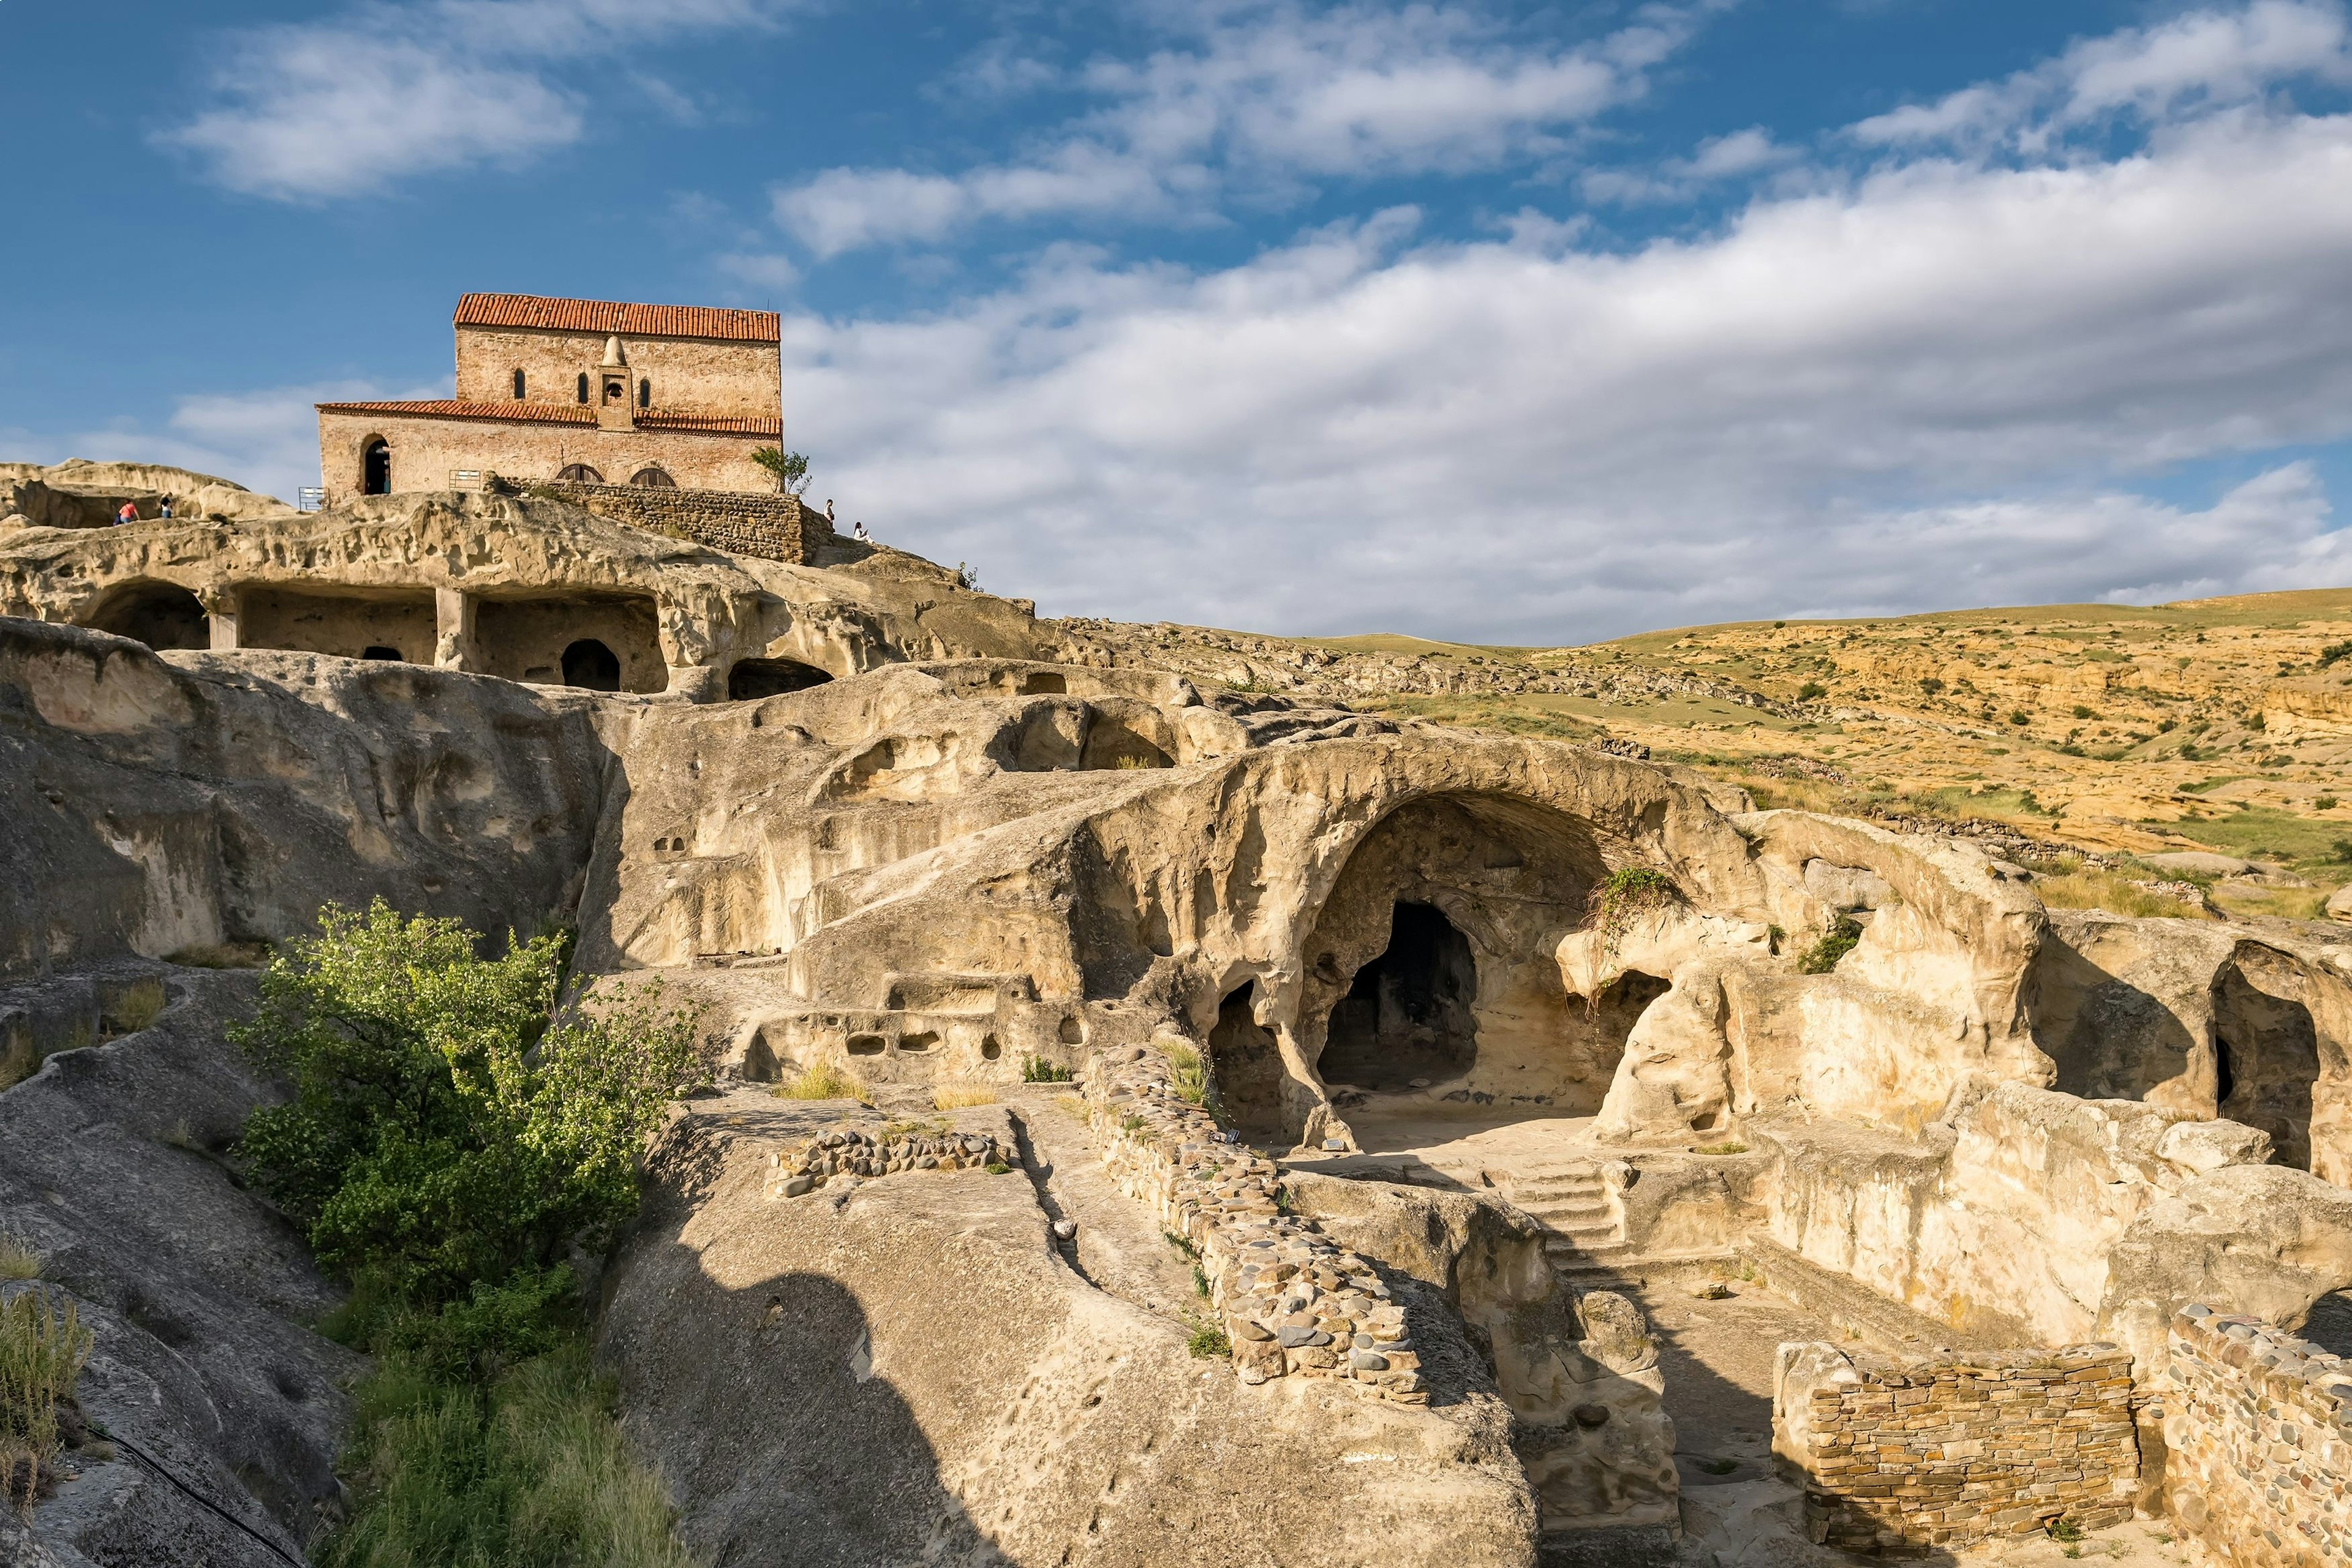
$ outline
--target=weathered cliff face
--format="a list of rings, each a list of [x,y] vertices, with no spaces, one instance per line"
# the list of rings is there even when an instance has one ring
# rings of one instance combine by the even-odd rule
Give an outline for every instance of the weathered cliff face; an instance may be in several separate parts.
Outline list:
[[[322,902],[361,905],[380,895],[404,910],[456,916],[488,932],[572,918],[605,786],[610,755],[587,698],[399,665],[265,654],[157,656],[135,642],[79,629],[0,617],[0,858],[18,872],[0,886],[0,975],[28,975],[130,952],[157,958],[227,944],[275,942],[310,928]]]

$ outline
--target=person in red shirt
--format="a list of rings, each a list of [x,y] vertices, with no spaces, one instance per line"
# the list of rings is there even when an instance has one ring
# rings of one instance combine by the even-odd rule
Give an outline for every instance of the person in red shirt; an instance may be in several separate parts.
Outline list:
[[[138,520],[135,504],[126,501],[120,510],[116,518],[116,526],[123,525]]]

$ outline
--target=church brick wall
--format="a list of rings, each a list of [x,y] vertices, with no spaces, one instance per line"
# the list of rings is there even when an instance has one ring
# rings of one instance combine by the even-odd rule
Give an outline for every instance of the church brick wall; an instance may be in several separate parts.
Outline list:
[[[775,343],[621,335],[634,401],[639,378],[650,379],[653,410],[730,417],[776,419],[781,403],[781,356]],[[583,370],[593,375],[607,346],[607,333],[467,325],[456,328],[457,361],[456,398],[465,401],[512,401],[514,370],[526,372],[525,402],[577,406],[576,382]]]
[[[625,485],[633,474],[648,466],[662,468],[684,489],[754,493],[773,489],[773,477],[751,458],[753,450],[777,445],[775,437],[651,429],[604,431],[592,426],[376,413],[322,411],[320,415],[323,479],[330,506],[362,494],[362,446],[371,436],[381,436],[390,444],[394,491],[455,489],[454,472],[494,472],[511,479],[546,482],[570,463],[586,464],[609,481]]]

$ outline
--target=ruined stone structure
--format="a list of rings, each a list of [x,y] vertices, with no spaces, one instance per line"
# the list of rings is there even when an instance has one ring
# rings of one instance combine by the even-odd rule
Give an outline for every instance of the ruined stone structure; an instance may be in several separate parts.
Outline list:
[[[2277,1331],[2261,1319],[2216,1313],[2201,1304],[2190,1304],[2174,1320],[2164,1394],[2168,1458],[2165,1479],[2166,1508],[2200,1563],[2239,1568],[2326,1568],[2352,1560],[2352,1367],[2343,1357]]]
[[[782,437],[780,321],[773,312],[469,293],[456,308],[457,395],[454,399],[334,403],[319,405],[322,481],[330,505],[362,495],[478,488],[484,475],[728,491],[772,491],[772,479],[750,456]]]
[[[217,1167],[158,1142],[173,1084],[213,1077],[200,1112],[215,1133],[270,1089],[232,1071],[218,1030],[250,979],[218,969],[373,895],[494,931],[574,925],[579,971],[611,987],[657,976],[723,1037],[723,1074],[657,1140],[645,1225],[604,1266],[599,1336],[630,1434],[673,1489],[690,1545],[740,1562],[789,1535],[798,1562],[1432,1564],[1843,1563],[1844,1549],[1967,1555],[1979,1535],[2137,1517],[2214,1540],[2266,1508],[2283,1555],[2337,1527],[2347,1475],[2325,1363],[2283,1336],[2320,1331],[2352,1278],[2352,943],[2335,927],[2134,919],[2044,908],[2031,872],[1974,845],[1753,803],[1703,775],[1594,747],[1465,732],[1239,690],[1150,667],[922,562],[747,511],[548,486],[351,499],[324,513],[176,518],[95,530],[19,512],[0,536],[0,1035],[18,1085],[0,1094],[0,1215],[90,1261],[71,1285],[111,1317],[93,1405],[117,1431],[166,1447],[294,1548],[331,1484],[332,1406],[268,1393],[272,1367],[307,1391],[342,1363],[309,1328],[322,1287]],[[56,1554],[108,1529],[176,1530],[169,1488],[102,1466],[26,1526]],[[1676,1323],[1719,1301],[1815,1350],[1781,1366],[1780,1420]],[[97,1149],[140,1194],[130,1216],[46,1203]],[[105,997],[158,984],[162,1021],[110,1036]],[[803,1102],[770,1091],[822,1068],[873,1101]],[[229,1255],[137,1215],[218,1212]],[[2192,1307],[2243,1321],[2245,1352],[2206,1341]],[[1841,921],[1860,935],[1832,963],[1798,956]],[[997,1098],[919,1124],[951,1089]]]

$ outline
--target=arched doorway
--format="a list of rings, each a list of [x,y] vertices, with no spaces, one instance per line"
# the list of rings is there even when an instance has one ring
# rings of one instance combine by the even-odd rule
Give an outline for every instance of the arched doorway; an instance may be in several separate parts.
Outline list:
[[[392,493],[391,449],[387,440],[380,436],[372,436],[362,443],[362,490],[364,495],[386,495]]]
[[[1286,1136],[1282,1090],[1286,1076],[1275,1035],[1255,1022],[1250,985],[1244,984],[1224,997],[1207,1045],[1218,1107],[1245,1139],[1257,1143]]]
[[[676,488],[676,482],[670,474],[657,466],[650,466],[640,469],[631,476],[629,482],[632,486],[646,488]]]
[[[563,683],[568,686],[604,692],[614,692],[620,690],[620,664],[617,657],[604,642],[592,638],[574,641],[565,648],[562,659]]]
[[[1391,1092],[1461,1077],[1475,1061],[1477,1027],[1471,1005],[1479,987],[1476,963],[1466,937],[1433,905],[1402,900],[1393,905],[1390,940],[1384,951],[1357,970],[1348,991],[1333,1006],[1318,1070],[1328,1082]]]
[[[146,582],[124,585],[108,594],[86,623],[93,628],[136,640],[155,650],[201,650],[210,647],[209,624],[205,611],[193,592],[173,584]]]
[[[556,476],[557,481],[601,485],[605,482],[600,471],[585,464],[572,463],[561,468]]]

